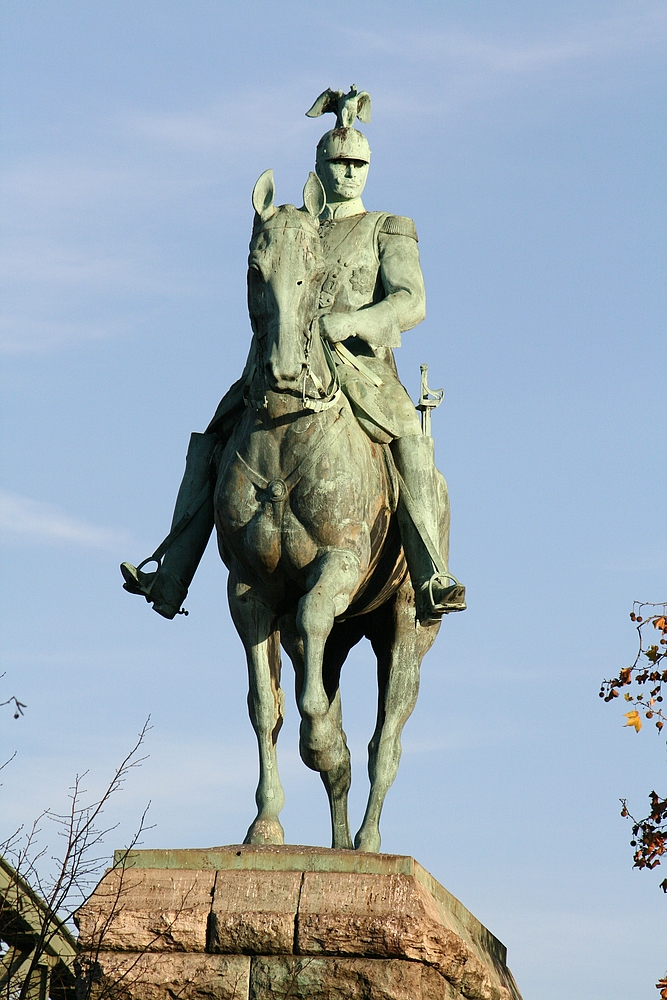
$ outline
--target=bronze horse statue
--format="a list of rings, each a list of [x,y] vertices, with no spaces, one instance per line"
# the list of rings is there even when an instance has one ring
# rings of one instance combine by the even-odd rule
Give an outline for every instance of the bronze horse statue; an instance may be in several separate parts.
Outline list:
[[[333,848],[352,848],[346,800],[351,782],[350,756],[343,727],[339,683],[341,668],[351,648],[367,636],[377,659],[378,691],[377,723],[369,745],[370,793],[364,819],[353,843],[357,850],[377,852],[380,847],[379,819],[385,796],[396,775],[401,752],[400,735],[417,699],[421,661],[436,637],[440,625],[416,626],[413,589],[405,566],[397,523],[397,478],[387,446],[373,442],[359,424],[339,384],[330,349],[318,333],[318,297],[326,271],[318,234],[318,218],[324,207],[324,191],[313,173],[304,187],[304,207],[275,206],[273,175],[269,170],[258,181],[252,196],[256,214],[249,259],[248,298],[256,348],[244,389],[246,408],[219,460],[214,503],[219,552],[229,570],[228,595],[232,618],[245,648],[249,674],[249,713],[259,743],[260,775],[256,793],[257,815],[247,833],[246,844],[282,844],[285,836],[278,816],[285,801],[277,766],[276,744],[283,720],[284,695],[280,685],[282,645],[294,665],[300,724],[300,753],[305,765],[320,772],[330,802]],[[448,510],[443,480],[442,547],[446,546]]]

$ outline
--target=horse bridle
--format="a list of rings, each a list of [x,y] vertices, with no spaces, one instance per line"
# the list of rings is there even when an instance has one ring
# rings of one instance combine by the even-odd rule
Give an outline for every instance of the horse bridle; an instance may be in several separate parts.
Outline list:
[[[314,412],[322,412],[334,406],[339,401],[342,390],[340,380],[329,342],[321,337],[319,326],[319,313],[313,317],[304,333],[304,360],[302,364],[302,379],[300,396],[303,410]],[[260,357],[254,364],[243,388],[243,399],[246,406],[257,411],[268,409],[266,376],[264,370],[264,358]],[[310,358],[314,337],[319,338],[331,377],[328,387],[325,387],[321,380],[311,367]],[[264,393],[261,399],[255,398],[251,395],[250,389],[261,369]],[[262,345],[267,333],[255,333],[258,353],[263,354]],[[318,396],[308,395],[308,384],[310,380]],[[289,392],[289,390],[270,390],[279,394]]]

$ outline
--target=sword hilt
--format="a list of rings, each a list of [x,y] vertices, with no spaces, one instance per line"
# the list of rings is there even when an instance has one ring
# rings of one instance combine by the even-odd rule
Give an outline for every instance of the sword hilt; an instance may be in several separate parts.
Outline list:
[[[431,410],[439,406],[444,397],[444,389],[433,390],[428,387],[428,365],[422,364],[420,367],[421,376],[420,393],[419,401],[416,407],[421,412],[422,433],[431,437]]]

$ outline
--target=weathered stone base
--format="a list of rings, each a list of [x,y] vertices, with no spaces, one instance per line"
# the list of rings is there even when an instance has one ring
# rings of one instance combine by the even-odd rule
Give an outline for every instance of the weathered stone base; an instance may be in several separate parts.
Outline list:
[[[243,955],[231,955],[189,954],[168,952],[143,954],[116,952],[99,952],[92,961],[84,957],[79,963],[79,981],[83,987],[79,992],[98,998],[121,1000],[221,1000],[247,1000],[249,993],[250,969],[251,957]]]
[[[376,1000],[450,1000],[459,996],[436,971],[420,963],[396,959],[309,958],[297,960],[284,957],[259,957],[252,960],[249,997],[253,1000],[271,1000],[275,997],[293,997],[299,1000],[353,1000],[369,998]]]
[[[232,1000],[272,1000],[289,997],[293,1000],[427,1000],[454,1000],[461,995],[435,970],[420,963],[397,959],[329,958],[282,956],[227,956],[160,954],[142,955],[139,960],[122,957],[117,953],[100,953],[97,958],[97,977],[92,995],[140,1000]]]
[[[268,1000],[272,998],[349,1000],[522,1000],[506,964],[506,949],[464,907],[411,858],[311,848],[237,846],[206,851],[137,851],[108,871],[77,917],[80,933],[79,983],[82,1000]]]

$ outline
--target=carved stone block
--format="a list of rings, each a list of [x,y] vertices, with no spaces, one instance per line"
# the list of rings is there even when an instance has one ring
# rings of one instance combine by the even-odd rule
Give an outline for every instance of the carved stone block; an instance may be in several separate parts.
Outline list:
[[[87,959],[80,960],[79,980],[84,983],[88,977],[92,980],[89,996],[93,1000],[165,1000],[247,1000],[249,989],[250,957],[242,955],[208,955],[201,953],[187,953],[169,952],[136,954],[124,952],[100,952],[92,963]]]
[[[251,966],[249,1000],[274,1000],[278,997],[288,997],[292,1000],[453,1000],[460,995],[436,972],[414,962],[395,960],[377,960],[361,958],[301,958],[281,956],[253,958]]]
[[[102,934],[104,950],[204,952],[206,948],[206,930],[215,879],[215,871],[186,871],[153,869],[117,868],[107,872],[88,901],[77,913],[80,947],[95,950]]]
[[[218,871],[215,884],[209,927],[208,951],[215,952],[265,954],[289,954],[294,950],[295,922],[302,879],[301,872],[231,871]]]

